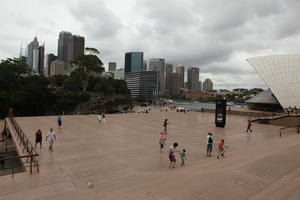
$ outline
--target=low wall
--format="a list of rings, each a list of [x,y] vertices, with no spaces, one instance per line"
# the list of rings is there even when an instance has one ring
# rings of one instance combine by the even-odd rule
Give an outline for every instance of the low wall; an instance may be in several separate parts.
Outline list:
[[[283,126],[295,126],[299,125],[300,121],[300,117],[295,117],[291,116],[289,117],[281,118],[279,119],[269,120],[269,124]]]
[[[267,112],[256,112],[246,111],[242,111],[230,110],[232,111],[227,111],[226,114],[229,115],[236,115],[252,117],[252,118],[257,117],[269,117],[273,116],[273,113]],[[205,109],[203,112],[215,113],[215,109]],[[203,111],[199,111],[197,112],[201,112]]]

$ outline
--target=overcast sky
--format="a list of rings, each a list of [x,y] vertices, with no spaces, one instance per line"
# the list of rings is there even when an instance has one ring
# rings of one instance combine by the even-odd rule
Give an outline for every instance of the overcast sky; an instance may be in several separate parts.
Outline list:
[[[57,41],[59,32],[63,30],[84,36],[87,47],[94,47],[100,50],[102,59],[105,64],[110,61],[117,61],[119,69],[124,67],[124,53],[130,51],[143,51],[146,59],[154,57],[165,58],[166,62],[175,64],[182,64],[187,67],[192,66],[200,68],[200,80],[211,78],[216,89],[225,88],[230,89],[240,87],[252,88],[257,87],[266,87],[261,79],[245,60],[250,57],[273,54],[298,54],[300,46],[300,25],[299,21],[300,11],[300,0],[295,0],[50,0],[11,0],[1,1],[0,12],[0,59],[19,56],[21,42],[26,46],[33,38],[37,34],[39,42],[45,42],[46,53],[57,53]]]

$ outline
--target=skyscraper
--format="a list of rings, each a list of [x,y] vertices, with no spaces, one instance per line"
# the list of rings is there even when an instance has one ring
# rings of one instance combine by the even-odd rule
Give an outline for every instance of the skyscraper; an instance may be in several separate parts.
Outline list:
[[[73,35],[68,38],[68,51],[67,68],[65,69],[65,73],[70,73],[71,71],[72,66],[71,63],[73,61],[78,57],[82,55],[84,55],[85,45],[85,41],[84,37],[75,35]]]
[[[73,35],[72,34],[71,32],[61,31],[59,34],[58,42],[57,59],[57,60],[66,62],[65,63],[65,70],[67,70],[68,55],[68,38]]]
[[[187,89],[192,92],[198,91],[199,83],[199,68],[195,67],[191,67],[189,68],[188,69],[188,76]]]
[[[159,98],[158,83],[158,72],[156,71],[141,71],[137,72],[127,72],[125,75],[125,79],[127,86],[127,87],[130,91],[132,97],[141,97],[145,99],[146,100],[155,100]]]
[[[172,88],[171,81],[171,75],[173,72],[173,64],[171,64],[167,63],[166,66],[166,70],[164,71],[166,71],[165,75],[166,73],[165,78],[165,85],[166,93],[170,94],[171,86]]]
[[[203,83],[203,91],[207,92],[208,91],[212,91],[213,89],[213,81],[212,83],[211,79],[206,79]]]
[[[42,75],[44,74],[44,57],[45,59],[44,52],[44,45],[42,46],[40,46],[34,49],[33,50],[33,62],[32,67],[33,65],[33,70],[37,72]]]
[[[46,54],[45,61],[45,67],[46,73],[45,75],[50,77],[51,75],[51,63],[57,59],[57,56],[56,56],[52,53],[48,54]]]
[[[175,96],[173,95],[178,95],[180,91],[180,74],[178,73],[171,73],[170,78],[170,95]]]
[[[111,72],[115,71],[117,67],[117,63],[115,62],[109,62],[108,65],[108,71]]]
[[[149,71],[157,71],[159,75],[159,89],[160,95],[164,94],[165,92],[165,60],[161,58],[152,58],[148,60],[149,66],[148,65]]]
[[[129,72],[138,72],[142,71],[143,63],[143,52],[127,52],[129,53],[125,53],[125,74]]]
[[[26,62],[29,67],[32,68],[33,68],[33,50],[36,49],[39,45],[39,43],[36,36],[35,36],[33,41],[29,44],[28,43],[27,52],[27,58]]]
[[[184,67],[183,65],[177,65],[176,68],[176,73],[179,73],[180,75],[180,88],[185,88],[184,83],[184,70],[185,72]]]

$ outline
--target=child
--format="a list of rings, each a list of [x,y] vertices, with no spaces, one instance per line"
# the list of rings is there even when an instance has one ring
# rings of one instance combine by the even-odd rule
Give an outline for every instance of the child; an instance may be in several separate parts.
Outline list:
[[[218,145],[218,154],[217,158],[218,160],[220,155],[224,158],[225,157],[224,154],[225,153],[224,146],[224,139],[221,139],[220,143]]]
[[[186,155],[186,151],[184,148],[181,153],[180,151],[181,162],[181,166],[185,165]]]
[[[166,138],[165,137],[162,131],[160,134],[159,142],[160,146],[160,152],[162,152],[164,148]]]

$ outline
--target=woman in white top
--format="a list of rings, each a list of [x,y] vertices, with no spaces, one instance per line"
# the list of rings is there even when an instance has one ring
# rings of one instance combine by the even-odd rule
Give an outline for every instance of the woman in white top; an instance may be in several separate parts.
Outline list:
[[[46,137],[46,140],[49,144],[49,151],[53,152],[53,148],[54,140],[56,140],[56,137],[54,132],[52,128],[51,128]]]

